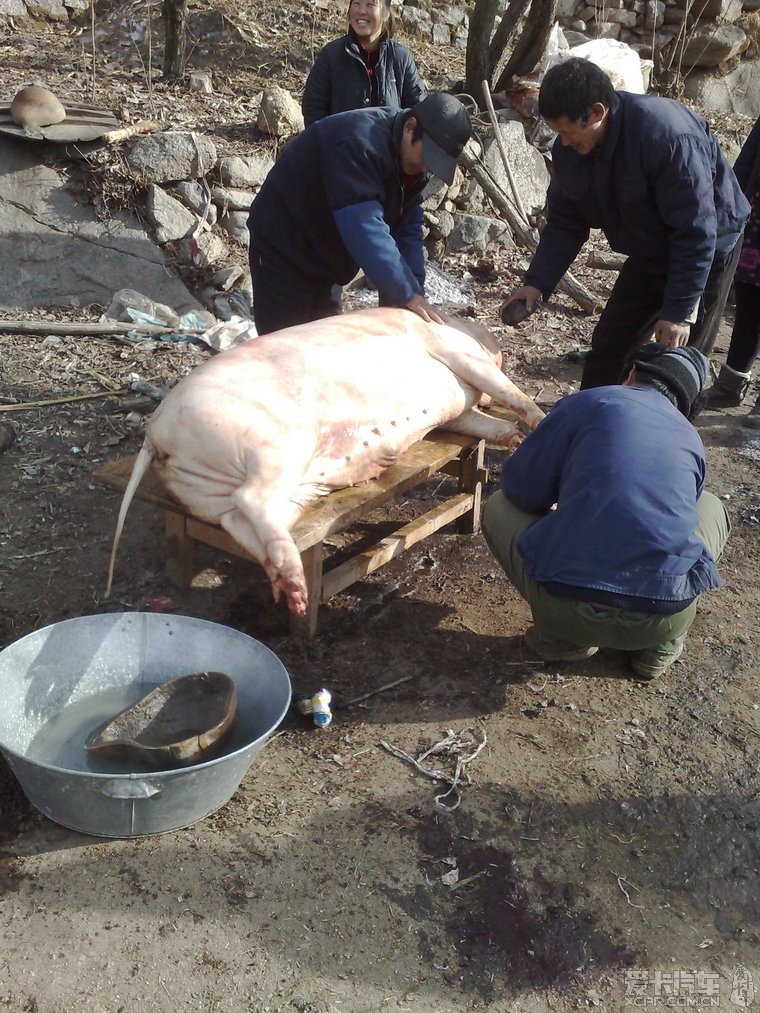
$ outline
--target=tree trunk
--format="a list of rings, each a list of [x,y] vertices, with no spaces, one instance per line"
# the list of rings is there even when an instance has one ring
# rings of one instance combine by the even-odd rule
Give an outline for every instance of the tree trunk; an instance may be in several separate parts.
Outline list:
[[[503,0],[476,0],[474,8],[470,17],[466,53],[465,91],[477,101],[479,107],[483,108],[484,100],[481,81],[486,80],[490,82],[489,43],[496,15]]]
[[[495,90],[499,91],[509,87],[514,77],[531,73],[543,54],[554,22],[557,0],[532,0],[529,16],[518,39],[515,44],[510,57],[503,72],[496,83]]]
[[[510,55],[509,44],[518,22],[530,4],[530,0],[511,0],[495,33],[489,47],[488,56],[488,75],[486,79],[492,89],[494,81],[499,81]]]
[[[163,15],[165,26],[164,77],[168,80],[180,80],[185,76],[186,56],[186,45],[188,10],[188,0],[164,0],[163,7]]]

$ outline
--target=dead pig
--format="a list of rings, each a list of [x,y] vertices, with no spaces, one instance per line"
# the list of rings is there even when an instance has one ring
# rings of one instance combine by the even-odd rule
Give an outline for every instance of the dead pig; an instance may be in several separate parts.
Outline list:
[[[494,335],[474,320],[453,319],[446,325],[433,324],[404,309],[371,309],[301,325],[248,341],[207,361],[184,378],[168,395],[152,417],[121,504],[110,563],[106,596],[110,593],[115,556],[128,507],[141,480],[150,465],[161,469],[166,487],[199,519],[218,524],[266,568],[276,602],[284,594],[292,613],[306,613],[307,591],[300,555],[289,533],[309,502],[332,491],[376,477],[413,443],[438,426],[511,448],[523,439],[516,424],[486,416],[476,407],[484,394],[506,406],[534,429],[543,416],[542,411],[501,372],[501,351]]]

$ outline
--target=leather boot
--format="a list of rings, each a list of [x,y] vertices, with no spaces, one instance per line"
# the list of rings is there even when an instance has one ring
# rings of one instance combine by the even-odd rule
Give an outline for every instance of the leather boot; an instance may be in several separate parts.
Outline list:
[[[754,429],[760,429],[760,398],[759,396],[755,404],[755,405],[743,421],[744,426]]]
[[[748,390],[751,374],[739,372],[724,364],[721,368],[717,380],[707,392],[707,399],[705,407],[709,409],[719,409],[737,406],[741,404]]]

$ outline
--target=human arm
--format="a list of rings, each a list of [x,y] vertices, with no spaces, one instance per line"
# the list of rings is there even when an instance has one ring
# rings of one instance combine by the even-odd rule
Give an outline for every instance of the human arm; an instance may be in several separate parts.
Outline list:
[[[541,233],[538,247],[525,274],[523,286],[537,290],[544,299],[548,299],[588,239],[590,231],[588,223],[583,217],[576,203],[563,195],[556,176],[548,188],[547,223]]]
[[[692,135],[683,135],[652,151],[648,147],[646,172],[658,215],[668,231],[667,274],[659,324],[677,325],[688,330],[687,321],[702,295],[715,254],[718,224],[713,188],[713,175],[707,136],[702,140]],[[670,327],[662,327],[663,340],[667,340]]]
[[[520,509],[530,513],[542,513],[548,511],[558,501],[563,473],[568,461],[571,442],[577,421],[573,414],[572,395],[561,400],[502,465],[501,486],[504,493],[511,502]]]
[[[529,313],[533,311],[542,300],[542,292],[537,288],[529,285],[525,285],[510,293],[504,300],[499,309],[499,315],[501,316],[506,307],[517,301],[521,301],[525,303],[526,308]]]
[[[398,83],[401,89],[399,93],[401,108],[412,108],[426,97],[426,89],[420,78],[416,64],[411,53],[407,51],[403,66],[399,68],[401,72],[401,78]]]
[[[385,305],[406,306],[417,297],[423,298],[423,286],[404,257],[384,218],[382,205],[376,200],[368,200],[360,203],[350,204],[332,213],[333,217],[345,247],[356,262],[377,287],[381,299]]]
[[[750,188],[756,175],[760,170],[760,117],[759,117],[746,140],[733,167],[737,179],[745,195],[749,194]]]
[[[306,127],[314,122],[331,114],[332,79],[329,59],[323,49],[318,55],[305,83],[301,106]]]

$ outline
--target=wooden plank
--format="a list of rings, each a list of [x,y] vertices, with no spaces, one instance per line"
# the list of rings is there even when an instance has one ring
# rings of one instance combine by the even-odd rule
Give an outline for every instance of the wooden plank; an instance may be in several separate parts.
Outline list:
[[[193,557],[194,543],[187,530],[187,518],[173,512],[165,512],[166,551],[165,565],[168,578],[175,586],[186,588],[190,586],[193,574]]]
[[[436,430],[415,443],[404,453],[396,464],[387,469],[377,478],[352,487],[337,490],[309,505],[291,532],[295,544],[301,552],[333,533],[344,529],[368,513],[433,475],[449,462],[457,459],[463,448],[472,445],[473,438]],[[193,537],[227,551],[232,551],[221,528],[197,520],[186,507],[174,498],[164,486],[159,469],[150,468],[134,496],[138,499],[191,519],[196,530]],[[100,484],[124,492],[135,462],[133,456],[106,463],[93,473],[94,480]],[[242,549],[235,554],[250,558]],[[213,530],[221,532],[211,541]]]
[[[308,595],[307,613],[303,616],[290,614],[289,630],[292,635],[308,639],[316,635],[321,590],[324,552],[322,543],[318,543],[301,554],[301,559],[304,570]]]
[[[415,544],[472,509],[473,495],[466,493],[459,493],[399,529],[393,534],[384,538],[374,546],[325,573],[322,580],[322,601],[326,601],[335,594],[371,573]]]

